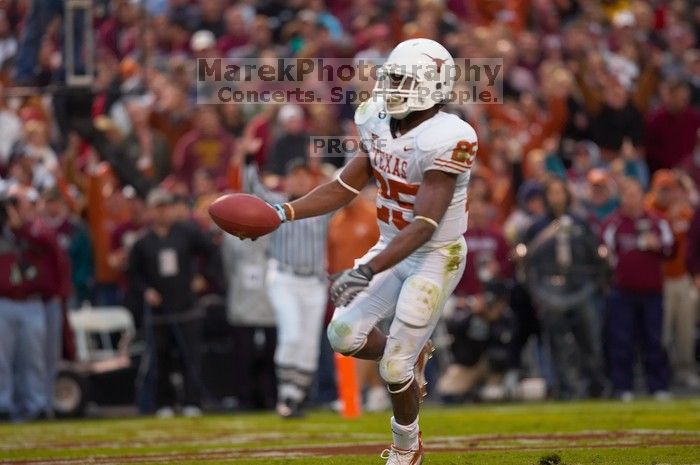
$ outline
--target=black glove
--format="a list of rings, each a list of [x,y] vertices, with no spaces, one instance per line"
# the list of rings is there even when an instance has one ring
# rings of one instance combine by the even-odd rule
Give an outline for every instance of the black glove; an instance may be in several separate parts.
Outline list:
[[[374,273],[369,266],[364,264],[352,269],[348,269],[338,274],[331,287],[331,298],[336,307],[340,307],[348,305],[362,290],[368,286],[373,277]]]

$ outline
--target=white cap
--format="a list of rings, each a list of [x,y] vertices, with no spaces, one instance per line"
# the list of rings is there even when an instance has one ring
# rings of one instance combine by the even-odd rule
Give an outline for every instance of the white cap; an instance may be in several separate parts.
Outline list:
[[[628,27],[634,26],[636,22],[634,14],[629,10],[622,10],[615,13],[612,21],[615,26],[619,28]]]
[[[293,104],[285,104],[280,110],[278,114],[278,121],[283,124],[292,120],[296,118],[303,118],[303,111],[300,106]]]
[[[200,30],[193,34],[190,40],[190,47],[193,52],[198,52],[214,47],[216,43],[216,39],[214,35],[211,31],[207,30]]]

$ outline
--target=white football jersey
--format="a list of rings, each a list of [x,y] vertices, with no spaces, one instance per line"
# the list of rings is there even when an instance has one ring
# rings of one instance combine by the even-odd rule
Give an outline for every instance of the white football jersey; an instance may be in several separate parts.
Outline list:
[[[451,202],[431,239],[424,247],[432,248],[457,240],[467,229],[466,205],[468,181],[477,150],[477,137],[473,128],[457,116],[441,112],[404,134],[392,136],[390,126],[390,117],[383,112],[384,103],[368,100],[359,106],[355,114],[355,121],[369,157],[379,189],[376,201],[379,223],[382,239],[388,241],[413,220],[413,210],[416,194],[426,171],[437,170],[457,175],[457,181]]]

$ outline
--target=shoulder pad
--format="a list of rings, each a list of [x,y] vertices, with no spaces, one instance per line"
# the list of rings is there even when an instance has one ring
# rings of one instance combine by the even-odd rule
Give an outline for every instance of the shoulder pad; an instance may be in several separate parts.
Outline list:
[[[354,121],[356,125],[361,125],[367,122],[373,117],[378,117],[379,113],[385,108],[382,101],[371,96],[368,100],[366,100],[359,105],[355,112]]]
[[[429,126],[416,135],[416,145],[419,150],[427,152],[437,150],[455,145],[459,140],[466,140],[473,143],[477,141],[476,132],[469,124],[456,116],[447,114],[445,120],[436,125]]]

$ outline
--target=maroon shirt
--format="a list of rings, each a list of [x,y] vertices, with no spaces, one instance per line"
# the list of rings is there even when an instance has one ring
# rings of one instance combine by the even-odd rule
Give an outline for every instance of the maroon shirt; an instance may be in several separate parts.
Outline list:
[[[192,186],[192,179],[195,172],[200,169],[205,169],[216,179],[219,187],[225,187],[230,158],[234,149],[234,139],[223,130],[217,135],[209,137],[202,134],[197,130],[192,130],[184,135],[177,143],[173,159],[176,176],[187,184],[191,192]]]
[[[689,107],[678,114],[672,114],[667,109],[662,108],[652,113],[647,122],[646,135],[646,156],[649,167],[652,171],[663,168],[669,169],[677,166],[687,154],[692,153],[696,142],[697,131],[700,127],[700,111],[693,107]]]
[[[243,46],[247,44],[249,40],[248,34],[244,34],[234,35],[228,34],[219,38],[217,42],[217,48],[223,55],[227,55],[232,49],[237,48]]]
[[[482,290],[482,284],[478,276],[479,268],[487,261],[495,260],[500,265],[499,277],[508,277],[512,275],[512,265],[509,259],[509,249],[505,239],[501,233],[495,228],[480,229],[470,228],[464,235],[467,245],[467,263],[465,271],[455,290],[455,294],[460,295],[472,295],[479,294]]]
[[[662,265],[665,258],[672,256],[674,249],[674,241],[671,229],[666,220],[646,212],[640,217],[635,219],[624,215],[619,209],[612,214],[603,227],[602,234],[602,240],[612,255],[614,270],[613,284],[620,289],[633,292],[661,292],[663,285]],[[640,237],[649,232],[653,232],[661,239],[662,247],[661,251],[643,250]]]
[[[687,238],[688,244],[686,263],[689,273],[694,276],[700,274],[700,208],[696,209],[696,210],[689,229]]]
[[[71,291],[71,281],[70,262],[68,256],[60,246],[54,232],[47,226],[37,221],[30,225],[26,225],[13,231],[18,240],[24,242],[26,248],[23,254],[27,267],[34,267],[36,271],[25,277],[27,281],[26,293],[31,294],[39,294],[45,299],[50,299],[54,297],[68,298]]]

